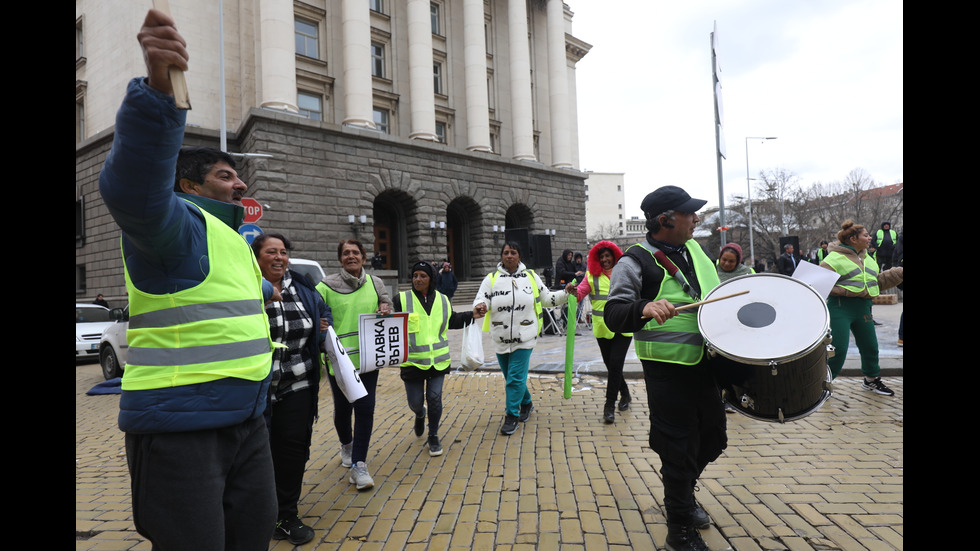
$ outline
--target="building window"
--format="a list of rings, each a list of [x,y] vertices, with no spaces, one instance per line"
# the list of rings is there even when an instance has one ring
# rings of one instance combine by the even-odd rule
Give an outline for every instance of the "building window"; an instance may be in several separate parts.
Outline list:
[[[369,6],[371,10],[379,13],[383,13],[383,0],[369,0]]]
[[[372,76],[376,77],[385,78],[385,45],[377,42],[371,42],[371,63]]]
[[[430,3],[430,13],[431,29],[433,35],[442,36],[440,21],[440,6],[435,3]]]
[[[443,88],[442,63],[433,63],[433,89],[435,94],[445,95]]]
[[[77,264],[75,272],[76,274],[76,293],[80,294],[87,292],[86,273],[85,265],[81,264]]]
[[[77,61],[85,57],[84,44],[83,20],[79,17],[76,21],[76,59]]]
[[[319,30],[316,23],[297,18],[294,21],[295,33],[296,53],[311,58],[319,59]]]
[[[300,115],[309,119],[319,121],[323,120],[323,113],[322,98],[317,95],[301,91],[297,93],[297,105]]]
[[[444,144],[447,143],[447,134],[446,136],[447,128],[445,122],[435,122],[435,133],[439,142]]]
[[[373,108],[373,118],[376,128],[380,131],[386,134],[390,133],[389,116],[389,111],[382,108]]]
[[[84,207],[84,199],[79,199],[75,201],[76,210],[75,208],[76,216],[76,249],[85,245],[85,230]]]

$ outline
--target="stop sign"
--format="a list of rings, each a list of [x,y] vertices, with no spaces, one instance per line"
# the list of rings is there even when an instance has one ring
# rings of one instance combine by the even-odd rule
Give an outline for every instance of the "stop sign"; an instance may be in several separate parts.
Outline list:
[[[254,223],[261,219],[263,212],[261,204],[253,198],[249,197],[244,197],[241,201],[244,208],[245,208],[244,223]]]

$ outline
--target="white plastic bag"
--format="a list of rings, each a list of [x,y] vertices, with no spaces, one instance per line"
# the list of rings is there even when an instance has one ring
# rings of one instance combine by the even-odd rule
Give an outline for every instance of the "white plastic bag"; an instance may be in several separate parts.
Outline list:
[[[368,394],[346,351],[335,332],[333,326],[329,326],[325,347],[338,385],[350,404]]]
[[[465,371],[472,371],[482,366],[484,362],[484,358],[482,340],[482,324],[475,320],[463,327],[463,333],[461,357],[461,368]]]

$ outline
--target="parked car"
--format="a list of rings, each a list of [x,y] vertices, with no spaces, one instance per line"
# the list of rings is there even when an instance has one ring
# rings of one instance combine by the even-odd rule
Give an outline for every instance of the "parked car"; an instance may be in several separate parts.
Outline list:
[[[99,350],[99,358],[103,373],[106,380],[122,376],[126,361],[128,346],[126,332],[128,328],[129,315],[128,305],[123,309],[112,309],[112,316],[116,321],[107,327],[101,335]]]
[[[109,309],[102,306],[94,304],[76,303],[76,361],[83,359],[97,359],[99,354],[100,341],[103,330],[113,323]]]
[[[289,269],[305,275],[315,285],[321,281],[325,275],[324,269],[315,261],[307,259],[297,258],[291,258],[289,262]]]

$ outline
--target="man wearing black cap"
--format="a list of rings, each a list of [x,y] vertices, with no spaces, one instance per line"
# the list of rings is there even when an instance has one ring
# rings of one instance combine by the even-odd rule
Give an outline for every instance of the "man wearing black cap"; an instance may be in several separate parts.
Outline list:
[[[719,283],[714,262],[693,238],[693,232],[699,222],[696,212],[707,202],[694,198],[677,186],[663,186],[646,196],[641,205],[645,215],[648,232],[644,241],[628,248],[613,270],[608,300],[604,312],[605,322],[614,332],[634,332],[635,349],[643,367],[651,419],[650,447],[660,455],[668,529],[666,548],[675,551],[708,550],[698,530],[710,525],[710,519],[693,498],[697,479],[708,464],[718,458],[727,445],[725,412],[693,310],[678,312],[675,307],[698,301]]]

